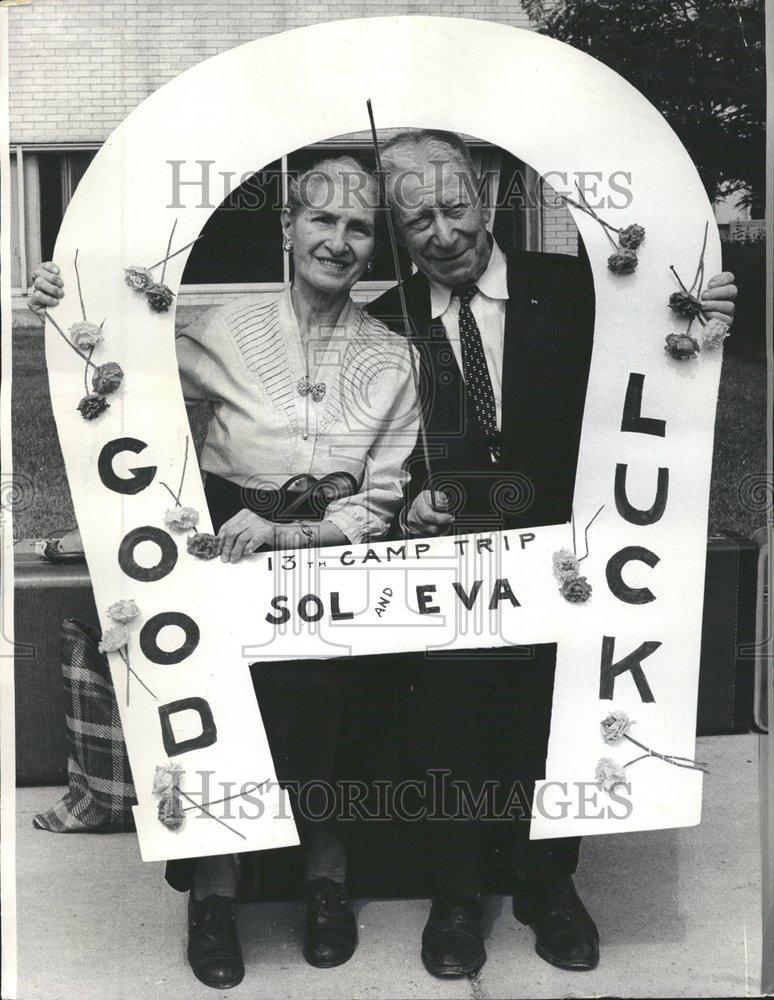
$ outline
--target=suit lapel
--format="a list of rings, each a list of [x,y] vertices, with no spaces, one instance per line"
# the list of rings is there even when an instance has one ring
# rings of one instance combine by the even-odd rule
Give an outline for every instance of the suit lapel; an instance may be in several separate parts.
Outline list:
[[[503,463],[506,468],[519,469],[526,443],[538,435],[545,410],[540,404],[541,394],[539,390],[544,347],[540,322],[536,320],[541,304],[532,297],[531,292],[534,288],[533,276],[528,262],[523,254],[507,254],[509,296],[506,309],[503,362],[502,402]]]
[[[428,430],[441,437],[447,437],[449,433],[462,432],[464,388],[460,371],[441,319],[433,319],[431,315],[431,302],[428,281],[420,274],[415,274],[408,284],[407,306],[414,328],[412,332],[414,342],[420,353],[423,369],[423,384],[430,387]]]

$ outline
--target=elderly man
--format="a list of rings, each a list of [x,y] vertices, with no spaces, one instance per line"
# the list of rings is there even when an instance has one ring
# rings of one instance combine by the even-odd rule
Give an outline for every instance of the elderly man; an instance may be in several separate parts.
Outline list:
[[[498,246],[486,229],[490,213],[478,199],[479,181],[466,145],[457,135],[423,129],[398,133],[382,147],[388,194],[397,219],[399,235],[419,271],[403,283],[413,335],[421,358],[421,392],[434,481],[428,484],[421,450],[414,454],[402,528],[412,535],[500,530],[569,521],[594,326],[593,286],[588,265],[571,256],[517,252]],[[478,651],[463,658],[433,655],[406,659],[402,667],[412,723],[404,738],[412,744],[419,771],[445,770],[475,793],[496,776],[499,807],[508,810],[517,781],[525,816],[507,821],[515,916],[535,932],[537,953],[548,962],[568,970],[592,970],[598,962],[598,932],[573,886],[579,839],[529,841],[528,811],[535,781],[543,777],[550,718],[556,646]],[[422,939],[422,961],[434,976],[456,976],[476,973],[487,959],[480,927],[481,855],[478,824],[469,819],[427,822],[434,899]],[[705,313],[732,321],[736,291],[731,274],[711,278],[703,295]],[[398,331],[404,329],[397,288],[371,303],[368,310]]]

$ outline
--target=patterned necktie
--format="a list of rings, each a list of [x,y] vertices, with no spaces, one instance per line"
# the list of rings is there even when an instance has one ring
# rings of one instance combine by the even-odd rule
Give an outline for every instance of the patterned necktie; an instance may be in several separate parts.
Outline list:
[[[470,305],[472,299],[479,291],[476,285],[466,285],[453,289],[453,295],[460,299],[459,317],[459,325],[463,373],[466,388],[466,395],[489,447],[493,462],[499,462],[501,454],[500,435],[497,425],[495,398],[484,352],[480,331]]]

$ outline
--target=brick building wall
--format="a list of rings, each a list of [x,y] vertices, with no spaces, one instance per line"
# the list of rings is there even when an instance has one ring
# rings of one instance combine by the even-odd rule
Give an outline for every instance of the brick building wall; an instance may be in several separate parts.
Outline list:
[[[413,14],[462,16],[490,20],[520,27],[530,26],[518,0],[392,2],[361,0],[321,3],[293,0],[189,0],[185,2],[147,0],[39,0],[8,9],[11,65],[10,112],[12,142],[103,141],[138,103],[169,80],[203,59],[262,36],[323,21],[357,17]]]
[[[324,21],[358,17],[413,14],[465,16],[528,28],[530,23],[518,0],[462,0],[452,3],[436,0],[377,2],[370,0],[347,0],[317,4],[302,0],[182,0],[36,0],[32,3],[9,7],[10,133],[12,146],[35,150],[46,144],[65,144],[70,148],[103,142],[128,113],[159,87],[199,61],[261,36]],[[14,216],[14,244],[27,242],[26,255],[20,245],[14,256],[13,286],[21,289],[40,258],[34,191],[38,181],[34,171],[27,177],[28,225],[20,231],[17,211]],[[542,223],[542,248],[560,252],[576,252],[577,234],[567,212],[546,210]]]

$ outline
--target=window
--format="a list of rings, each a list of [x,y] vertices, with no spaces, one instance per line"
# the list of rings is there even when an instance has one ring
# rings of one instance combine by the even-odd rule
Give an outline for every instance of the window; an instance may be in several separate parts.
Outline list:
[[[352,154],[372,170],[374,165],[370,136],[362,132],[299,149],[262,169],[234,191],[210,216],[199,240],[191,250],[182,279],[183,293],[197,293],[201,302],[217,300],[221,295],[249,290],[273,292],[293,276],[290,255],[283,252],[280,211],[285,200],[288,176],[296,176],[324,157]],[[90,148],[16,147],[12,150],[12,280],[15,288],[26,289],[30,274],[42,260],[52,260],[56,238],[68,203],[98,149],[97,143]],[[490,227],[499,241],[518,247],[540,249],[540,209],[529,200],[530,185],[536,185],[536,175],[519,160],[499,148],[474,139],[469,143],[475,164],[488,177],[485,195],[493,209]],[[379,228],[373,269],[355,289],[356,299],[368,299],[395,282],[394,266],[383,218]],[[399,247],[401,274],[408,276],[412,269],[408,255]]]
[[[42,152],[36,154],[38,169],[38,180],[40,196],[40,247],[42,260],[52,260],[55,242],[66,209],[77,186],[97,152],[91,151]]]

